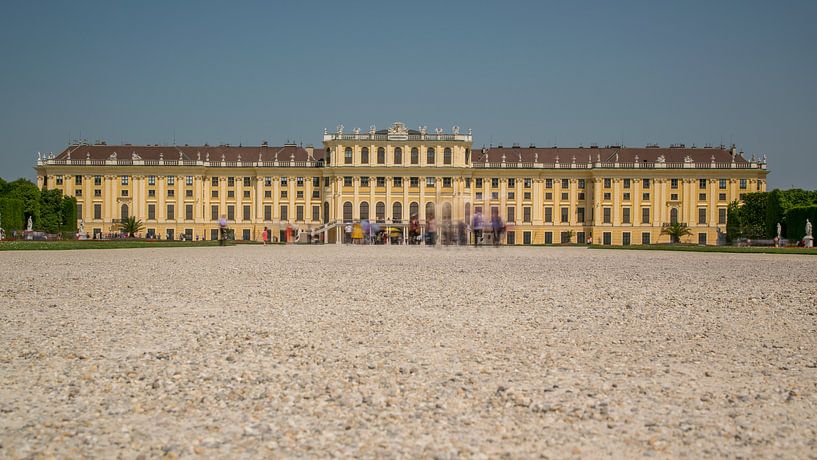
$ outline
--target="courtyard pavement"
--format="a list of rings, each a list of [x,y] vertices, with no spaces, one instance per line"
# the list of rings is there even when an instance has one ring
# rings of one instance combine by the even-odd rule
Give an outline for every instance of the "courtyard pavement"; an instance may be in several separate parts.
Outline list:
[[[352,247],[328,246],[178,248],[0,252],[0,458],[73,457],[133,458],[340,457],[514,458],[545,457],[814,457],[817,453],[817,297],[814,256],[591,250],[580,248],[499,248]]]

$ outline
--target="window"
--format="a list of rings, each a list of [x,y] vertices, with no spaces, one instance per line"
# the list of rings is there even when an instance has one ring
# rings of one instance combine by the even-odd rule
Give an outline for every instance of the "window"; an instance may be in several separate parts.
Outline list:
[[[369,150],[367,147],[363,147],[361,151],[361,163],[364,164],[368,164],[369,162]]]
[[[511,191],[512,192],[508,192],[507,195],[508,200],[514,200],[515,198],[515,192]]]
[[[527,188],[531,188],[532,184],[532,179],[530,178],[526,178],[524,179],[523,180],[523,187],[527,189]],[[579,182],[582,183],[583,185],[583,182]],[[584,179],[580,180],[583,181],[583,180]]]
[[[603,181],[603,187],[606,188],[611,188],[611,186],[612,182],[610,178],[604,178]]]
[[[300,221],[299,222],[304,220],[304,207],[303,205],[300,205],[296,206],[296,221]]]
[[[436,178],[434,177],[426,177],[426,186],[435,186],[436,182]]]
[[[699,233],[698,236],[698,244],[701,245],[706,245],[707,243],[707,237],[706,233]]]
[[[318,177],[312,177],[311,182],[312,180],[312,186],[315,187],[320,187],[320,178]]]
[[[383,202],[380,202],[376,203],[376,218],[377,222],[384,222],[385,220],[385,205]]]
[[[281,205],[280,208],[280,218],[283,222],[288,220],[288,206],[286,205]]]
[[[507,181],[507,187],[509,188],[513,188],[516,186],[515,179],[513,178],[508,178]]]
[[[270,205],[265,205],[264,208],[264,220],[267,221],[271,221],[272,219],[272,206]]]
[[[385,150],[383,147],[379,147],[377,151],[377,164],[385,164]]]
[[[699,179],[699,188],[702,189],[706,189],[707,185],[707,179]]]
[[[243,213],[242,220],[247,221],[251,220],[251,206],[249,205],[244,205],[243,208]]]
[[[707,209],[702,207],[703,208],[698,208],[698,223],[701,224],[706,224],[706,221]]]
[[[353,160],[353,153],[351,147],[347,147],[345,148],[344,157],[344,163],[347,164],[352,164]]]
[[[385,187],[385,177],[379,176],[380,177],[376,177],[376,186],[379,187]]]
[[[552,200],[552,192],[546,192],[545,195],[545,200]]]
[[[153,186],[155,185],[156,177],[151,175],[150,177],[149,175],[147,179],[148,185]]]
[[[416,165],[419,164],[419,151],[416,147],[411,149],[410,157],[410,161],[412,165]]]
[[[481,178],[476,178],[475,181],[475,187],[478,188],[483,188],[483,179]]]
[[[623,232],[622,235],[622,245],[627,246],[631,245],[631,233],[629,232]]]
[[[560,210],[560,222],[563,223],[568,223],[569,221],[569,208],[567,207],[561,207]]]
[[[740,179],[739,182],[739,188],[742,189],[746,189],[747,187],[747,180],[745,179]]]
[[[101,217],[102,213],[102,207],[101,203],[94,203],[93,208],[93,217],[95,220],[99,220],[103,217]]]
[[[329,187],[330,185],[330,177],[325,177],[324,180],[324,187]]]
[[[524,231],[523,234],[523,243],[524,245],[528,245],[532,244],[532,232],[528,231]]]
[[[523,222],[528,223],[532,222],[531,221],[531,208],[530,206],[526,206],[524,207],[523,208]]]
[[[120,216],[123,221],[128,219],[129,217],[129,208],[127,204],[122,204],[120,209],[121,213]]]
[[[344,176],[343,181],[343,185],[348,187],[351,186],[352,186],[352,177],[350,176]]]
[[[603,232],[603,245],[611,245],[612,243],[611,232]]]
[[[296,186],[299,187],[303,187],[305,182],[304,177],[296,177]]]
[[[219,178],[217,177],[211,177],[211,186],[214,187],[218,187],[219,185]],[[271,178],[268,178],[270,181],[271,183]],[[270,185],[272,184],[268,184],[266,185]]]
[[[194,219],[193,218],[193,205],[188,203],[185,207],[185,219],[189,221]]]
[[[167,196],[170,197],[174,197],[175,195],[175,190],[171,189],[167,190]]]
[[[609,201],[610,199],[611,201],[611,192],[604,192],[603,195],[603,200]]]
[[[82,195],[82,189],[76,189],[74,195],[77,197],[81,197]],[[126,190],[122,192],[127,192]],[[125,196],[127,195],[122,195]]]
[[[561,187],[565,189],[569,188],[569,179],[562,179],[561,182]]]
[[[648,192],[643,192],[642,195],[642,200],[647,201],[651,200],[650,199],[650,193]]]
[[[396,187],[402,187],[402,177],[393,177],[393,186]]]
[[[443,187],[451,187],[452,185],[452,178],[450,177],[443,177]]]
[[[550,189],[554,188],[553,187],[553,179],[546,179],[545,182],[545,188]]]
[[[185,191],[185,196],[188,197],[193,197],[193,190],[189,189],[188,189],[186,190]]]
[[[579,224],[584,223],[585,219],[585,208],[581,207],[577,208],[577,220]]]
[[[363,187],[369,187],[369,184],[370,178],[366,176],[361,176],[360,179],[360,186]]]
[[[650,208],[646,207],[645,206],[642,210],[641,223],[644,224],[649,224],[650,222]]]
[[[296,193],[296,198],[301,198],[301,200],[304,196],[304,191],[302,190],[297,190]],[[249,197],[249,192],[245,192],[245,196],[248,197]]]
[[[499,179],[497,178],[492,178],[491,181],[491,188],[499,188]]]
[[[727,180],[725,179],[719,179],[719,189],[723,189],[722,190],[727,188]]]
[[[531,192],[523,192],[523,199],[526,200],[530,200],[531,198]]]
[[[728,198],[725,197],[727,196],[726,193],[719,193],[718,198],[720,201],[724,201]]]
[[[651,244],[651,236],[650,232],[642,232],[641,237],[641,244],[643,245],[647,245]]]
[[[129,184],[129,176],[125,175],[124,175],[122,176],[121,177],[121,185],[126,186]],[[79,182],[81,183],[81,176],[77,176],[75,177],[79,178]]]
[[[56,176],[56,185],[63,185],[63,177],[61,176]]]
[[[676,208],[671,208],[670,213],[670,222],[673,223],[673,224],[678,222],[678,209]]]
[[[185,184],[189,186],[192,186],[193,184],[193,176],[186,176],[185,180]]]
[[[452,164],[452,152],[450,148],[445,148],[443,154],[443,164],[448,165]]]
[[[673,201],[678,201],[678,194],[676,193],[671,193],[670,195],[670,199]]]
[[[551,232],[545,232],[545,244],[553,244],[553,233]]]
[[[470,189],[471,187],[471,178],[465,178],[465,187],[466,189]]]
[[[235,194],[234,190],[228,190],[227,195],[228,198],[234,198]]]
[[[722,225],[726,224],[727,216],[727,209],[725,208],[718,208],[718,224]]]
[[[671,179],[671,189],[678,189],[679,184],[679,180],[677,179]]]
[[[315,222],[321,221],[320,220],[320,206],[318,205],[313,205],[312,208],[312,216],[311,220]]]
[[[570,232],[566,231],[564,231],[560,233],[560,243],[563,244],[569,244],[571,243],[571,239]]]
[[[312,191],[312,198],[315,199],[319,199],[320,197],[320,191],[316,189]]]
[[[427,159],[426,163],[431,165],[435,164],[435,152],[434,148],[428,148],[427,151]]]
[[[624,194],[623,192],[623,201],[630,201],[631,199],[631,194],[629,192],[625,192]]]
[[[515,207],[513,206],[508,206],[507,209],[507,214],[506,218],[507,222],[515,222]]]
[[[281,196],[281,198],[287,198],[288,196],[288,191],[286,190],[281,190],[280,194]],[[228,192],[230,197],[232,197],[232,192]]]
[[[631,186],[631,179],[627,178],[623,179],[623,188],[625,189],[629,189]]]
[[[651,188],[650,187],[650,179],[642,179],[642,188],[647,189]]]
[[[494,200],[498,200],[499,198],[499,192],[491,192],[491,199]]]
[[[214,198],[218,198],[219,196],[219,191],[217,190],[212,190],[211,193],[211,197]],[[266,191],[266,193],[270,193],[270,191]]]
[[[211,221],[218,221],[219,219],[219,206],[217,205],[211,205]]]
[[[402,164],[402,149],[398,147],[394,149],[394,164],[398,165]]]
[[[545,222],[548,223],[552,223],[553,221],[553,208],[551,207],[545,207]]]
[[[565,201],[569,199],[569,192],[564,192],[562,193],[561,194],[561,200],[563,200]]]
[[[410,177],[410,187],[415,187],[413,188],[419,187],[419,178],[417,177]]]
[[[75,185],[82,185],[82,176],[80,175],[75,175]],[[127,185],[127,176],[122,176],[126,178],[124,183],[123,184],[123,185]]]
[[[514,231],[508,231],[506,234],[506,244],[508,245],[512,245],[516,244],[515,241],[516,232]]]
[[[576,233],[577,243],[580,244],[586,244],[586,236],[585,232],[578,232]]]
[[[483,192],[476,192],[475,196],[476,198],[476,200],[482,200],[483,198]]]
[[[242,239],[246,241],[250,240],[251,238],[251,233],[250,229],[242,229]]]
[[[629,207],[625,207],[623,208],[622,209],[622,223],[626,224],[630,224],[631,222],[631,218],[630,213],[631,215],[631,210]]]
[[[228,205],[227,208],[227,219],[231,221],[235,221],[235,206],[233,205]]]
[[[94,176],[94,184],[95,186],[99,186],[102,185],[102,176],[96,175],[98,176]]]
[[[609,207],[604,207],[603,210],[603,223],[608,224],[612,223],[611,222],[611,208]]]
[[[698,201],[706,201],[706,193],[699,193],[698,199],[700,200]]]
[[[156,205],[154,204],[148,204],[148,215],[147,219],[150,220],[155,220],[156,218]]]
[[[581,189],[585,189],[586,187],[586,180],[584,179],[578,179],[578,188]]]
[[[246,187],[250,187],[251,185],[251,178],[249,177],[244,177],[243,180],[243,186]]]
[[[352,220],[352,203],[347,201],[348,202],[344,202],[343,209],[343,220],[346,222],[351,222]]]
[[[169,220],[175,220],[175,209],[174,204],[167,204],[166,211],[166,219]]]

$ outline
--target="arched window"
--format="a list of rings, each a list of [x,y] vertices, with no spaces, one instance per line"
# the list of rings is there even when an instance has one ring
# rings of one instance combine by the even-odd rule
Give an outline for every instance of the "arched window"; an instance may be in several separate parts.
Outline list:
[[[364,164],[368,164],[369,162],[369,150],[367,147],[363,147],[361,153],[361,163]]]
[[[435,164],[435,152],[434,148],[428,148],[427,151],[427,164],[431,165]]]
[[[385,150],[383,147],[379,147],[377,153],[377,164],[385,164]]]
[[[452,152],[450,148],[445,148],[444,151],[444,157],[443,162],[446,166],[452,164]]]
[[[419,217],[419,204],[416,202],[411,202],[410,205],[409,216],[410,218]]]
[[[328,223],[329,215],[329,203],[324,201],[323,206],[323,221],[324,223]]]
[[[378,202],[376,205],[376,216],[377,222],[385,222],[385,204],[382,202]]]
[[[678,209],[676,208],[671,208],[670,215],[670,220],[673,224],[678,222]]]
[[[465,220],[468,225],[470,225],[471,219],[471,207],[470,203],[465,203]]]
[[[393,205],[392,217],[392,221],[396,223],[400,223],[402,220],[402,204],[399,202],[395,202]]]
[[[370,219],[369,218],[369,206],[368,202],[364,201],[360,203],[360,219],[361,221]]]
[[[398,147],[394,149],[394,164],[398,165],[402,164],[402,149]]]
[[[434,213],[435,207],[433,202],[428,202],[427,201],[425,211],[426,209],[426,220],[429,220],[434,217]]]
[[[419,164],[419,150],[416,148],[412,148],[411,151],[411,157],[410,161],[412,165],[416,165]]]
[[[344,164],[352,164],[353,160],[353,153],[351,147],[347,147],[345,148],[344,159]]]
[[[129,208],[127,204],[122,204],[121,207],[121,218],[123,221],[128,219],[129,215]]]
[[[451,204],[446,202],[447,203],[443,203],[442,208],[442,218],[445,222],[451,220]]]
[[[353,206],[351,202],[348,201],[344,203],[343,208],[343,220],[346,222],[351,222],[352,220],[352,212]]]

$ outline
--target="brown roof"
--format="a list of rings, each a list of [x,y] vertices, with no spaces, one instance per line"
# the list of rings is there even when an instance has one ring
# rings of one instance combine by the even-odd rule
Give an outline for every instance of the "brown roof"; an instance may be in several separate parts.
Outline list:
[[[637,154],[639,163],[647,162],[651,163],[656,161],[661,154],[667,163],[682,163],[687,155],[696,163],[711,162],[714,155],[714,161],[719,163],[730,162],[732,157],[729,149],[720,147],[712,148],[644,147],[565,148],[559,147],[550,148],[532,147],[494,147],[484,149],[474,148],[473,162],[478,163],[484,162],[495,163],[503,162],[503,154],[507,163],[528,162],[555,163],[557,156],[560,163],[572,163],[574,156],[576,163],[596,162],[599,157],[603,163],[615,162],[618,153],[618,161],[622,163],[633,163]],[[735,158],[736,163],[743,163],[747,162],[739,153]]]
[[[242,161],[259,161],[259,154],[262,161],[290,161],[294,155],[294,161],[306,161],[316,159],[310,157],[309,152],[306,148],[293,145],[286,145],[282,147],[268,146],[200,146],[155,146],[129,145],[73,145],[68,147],[58,155],[55,159],[67,159],[69,152],[72,160],[87,159],[102,160],[110,158],[116,152],[116,159],[132,159],[134,153],[144,160],[157,160],[161,157],[166,160],[179,160],[181,154],[182,160],[193,161],[199,159],[203,160],[220,161],[223,157],[225,161],[238,161],[239,155]],[[317,155],[321,156],[321,148],[317,148]]]

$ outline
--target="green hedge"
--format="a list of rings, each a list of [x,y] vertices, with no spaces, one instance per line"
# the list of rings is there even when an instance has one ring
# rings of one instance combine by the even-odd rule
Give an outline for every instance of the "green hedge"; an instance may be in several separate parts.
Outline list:
[[[24,204],[22,200],[18,199],[0,197],[0,213],[2,216],[2,221],[0,225],[9,233],[14,230],[23,230],[25,225],[24,210]]]
[[[805,236],[805,223],[807,218],[811,221],[813,229],[817,221],[817,205],[813,205],[811,206],[802,206],[789,209],[786,213],[786,219],[788,224],[785,235],[790,240],[796,240],[798,241]]]

